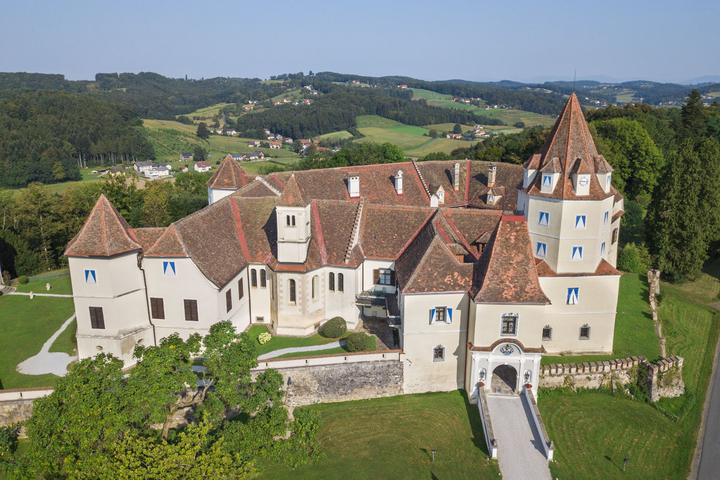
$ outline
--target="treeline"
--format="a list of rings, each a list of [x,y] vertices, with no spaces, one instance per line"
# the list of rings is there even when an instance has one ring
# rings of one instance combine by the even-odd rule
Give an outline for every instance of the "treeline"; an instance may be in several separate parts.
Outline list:
[[[65,266],[67,261],[62,255],[68,243],[78,232],[84,223],[101,193],[106,195],[132,227],[163,227],[196,211],[207,205],[207,192],[205,184],[209,178],[208,174],[182,173],[177,175],[174,183],[163,181],[149,182],[145,189],[138,189],[134,181],[127,181],[124,175],[108,176],[101,182],[83,183],[70,187],[60,195],[52,193],[46,186],[36,182],[15,195],[10,191],[0,189],[0,265],[11,276],[30,275]]]
[[[285,105],[265,109],[261,111],[240,116],[237,120],[237,128],[243,132],[254,131],[268,127],[272,132],[295,138],[308,138],[336,131],[357,127],[356,115],[376,115],[410,125],[418,126],[439,123],[454,123],[467,124],[471,122],[487,124],[488,119],[466,111],[429,106],[423,101],[416,101],[390,96],[386,92],[355,88],[347,88],[334,86],[326,88],[328,93],[314,98],[312,104],[299,106]]]
[[[130,108],[89,98],[72,93],[43,90],[10,90],[0,92],[0,186],[11,187],[23,187],[35,181],[48,184],[81,179],[79,169],[89,164],[102,165],[155,158],[153,147],[145,138],[140,127],[142,122]]]

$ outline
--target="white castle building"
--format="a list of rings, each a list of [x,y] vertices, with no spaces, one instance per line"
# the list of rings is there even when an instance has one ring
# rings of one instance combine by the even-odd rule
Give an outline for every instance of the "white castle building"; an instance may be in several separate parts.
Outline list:
[[[465,388],[472,398],[480,381],[490,389],[496,376],[519,389],[524,382],[536,386],[543,353],[612,353],[620,272],[616,271],[617,240],[624,199],[612,186],[610,165],[597,152],[575,95],[569,100],[541,151],[521,166],[471,161],[428,161],[280,173],[262,176],[249,175],[229,156],[208,182],[209,206],[165,228],[131,228],[104,195],[98,201],[85,224],[67,248],[77,316],[78,353],[82,359],[103,350],[131,363],[135,344],[155,344],[170,333],[206,333],[213,323],[229,319],[240,332],[253,324],[266,324],[280,335],[309,335],[332,317],[342,316],[352,329],[366,316],[382,317],[397,331],[404,364],[404,391],[408,393]]]

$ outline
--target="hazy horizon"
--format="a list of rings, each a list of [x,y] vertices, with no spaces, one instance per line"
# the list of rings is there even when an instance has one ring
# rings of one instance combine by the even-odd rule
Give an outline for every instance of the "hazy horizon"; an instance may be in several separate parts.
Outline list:
[[[633,80],[684,83],[700,77],[720,75],[720,58],[714,52],[720,41],[720,30],[715,26],[720,14],[720,2],[697,1],[691,7],[670,2],[623,2],[616,0],[583,6],[564,1],[540,5],[526,0],[515,2],[458,2],[448,6],[425,2],[366,2],[350,5],[319,1],[295,5],[288,1],[218,3],[207,6],[185,0],[146,3],[135,0],[110,5],[80,0],[61,2],[40,1],[33,3],[14,2],[6,6],[0,40],[6,47],[0,57],[0,71],[63,74],[69,80],[93,80],[96,73],[148,71],[175,78],[201,78],[224,77],[265,78],[284,73],[329,71],[367,76],[399,75],[428,80],[513,81],[530,82],[545,78],[572,80],[575,70],[579,79],[608,78],[621,81]]]

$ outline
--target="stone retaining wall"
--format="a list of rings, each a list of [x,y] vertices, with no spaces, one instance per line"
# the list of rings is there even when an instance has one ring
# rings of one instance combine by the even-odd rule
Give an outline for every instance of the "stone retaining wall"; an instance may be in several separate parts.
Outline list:
[[[684,384],[682,378],[683,357],[673,356],[663,358],[654,363],[649,363],[643,355],[629,358],[615,359],[606,361],[547,365],[541,367],[539,387],[548,389],[563,387],[596,389],[603,387],[610,387],[612,382],[624,385],[637,381],[642,377],[652,401],[656,401],[664,397],[675,397],[684,394]]]
[[[28,389],[22,389],[0,390],[0,426],[6,426],[27,420],[31,416],[33,405],[33,400],[50,394],[54,389],[42,388],[32,388]]]

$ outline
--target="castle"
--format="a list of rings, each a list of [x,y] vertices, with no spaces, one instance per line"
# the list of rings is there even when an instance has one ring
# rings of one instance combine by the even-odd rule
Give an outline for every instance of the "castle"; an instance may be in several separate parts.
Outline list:
[[[518,390],[528,382],[536,390],[543,353],[612,353],[620,273],[616,269],[617,243],[624,198],[612,187],[610,164],[598,154],[578,102],[573,93],[542,148],[522,166],[471,161],[406,162],[249,176],[229,155],[208,182],[209,206],[164,228],[131,228],[105,196],[101,196],[80,232],[67,247],[77,318],[77,341],[80,358],[108,351],[130,365],[135,344],[154,344],[175,331],[184,337],[196,332],[205,334],[213,323],[228,319],[240,332],[252,324],[266,324],[282,335],[309,335],[334,316],[343,317],[352,329],[362,317],[383,317],[397,332],[404,359],[404,392],[410,393],[463,388],[474,398],[479,384],[491,389],[496,377]]]

